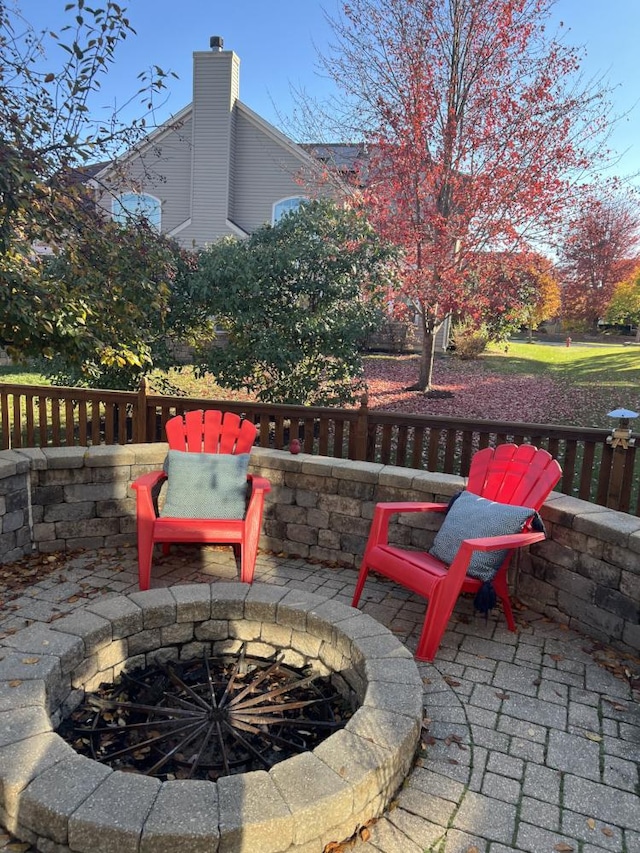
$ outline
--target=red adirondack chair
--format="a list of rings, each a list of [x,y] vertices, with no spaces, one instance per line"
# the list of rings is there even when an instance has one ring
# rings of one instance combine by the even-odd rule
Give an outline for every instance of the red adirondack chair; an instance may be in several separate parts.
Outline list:
[[[509,549],[493,580],[496,595],[501,600],[508,627],[512,632],[516,629],[508,590],[507,569],[515,549],[544,540],[545,533],[526,530],[513,534],[464,540],[450,566],[426,552],[406,550],[388,543],[388,530],[391,517],[399,513],[434,511],[445,512],[448,504],[427,502],[377,503],[352,603],[356,607],[369,572],[374,570],[429,600],[424,623],[416,654],[417,659],[432,661],[460,593],[478,593],[483,581],[466,575],[470,561],[475,551],[495,551]],[[472,458],[466,491],[492,501],[539,510],[561,476],[561,468],[548,452],[528,445],[503,444],[494,449],[488,448],[477,452]]]
[[[170,543],[196,542],[201,543],[233,544],[236,556],[239,552],[241,565],[240,580],[251,584],[253,579],[263,512],[265,494],[270,490],[270,482],[263,477],[247,474],[249,497],[244,518],[194,518],[157,516],[157,495],[161,485],[167,478],[165,471],[153,471],[136,479],[131,485],[137,494],[137,526],[139,581],[140,591],[149,588],[154,543],[162,543],[165,555],[169,551]],[[216,410],[197,410],[169,419],[165,428],[170,450],[212,454],[238,454],[249,453],[255,440],[257,430],[254,424],[230,412],[223,413]]]

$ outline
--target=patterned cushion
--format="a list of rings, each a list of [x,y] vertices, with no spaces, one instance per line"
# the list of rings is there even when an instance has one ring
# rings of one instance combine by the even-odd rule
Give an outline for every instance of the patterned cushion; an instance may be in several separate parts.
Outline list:
[[[451,505],[429,553],[447,564],[452,562],[463,540],[510,534],[520,532],[525,524],[536,514],[534,509],[526,507],[509,505],[487,500],[469,492],[462,492]],[[507,550],[488,552],[473,552],[467,573],[471,577],[484,581],[491,580],[507,555]]]
[[[168,477],[166,499],[160,515],[166,517],[221,519],[243,519],[246,509],[248,454],[226,454],[194,453],[170,450],[165,461],[165,470]]]

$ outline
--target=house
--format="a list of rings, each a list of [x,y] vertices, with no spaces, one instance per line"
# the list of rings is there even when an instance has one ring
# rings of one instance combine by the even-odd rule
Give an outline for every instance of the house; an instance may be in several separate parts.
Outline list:
[[[240,101],[240,58],[232,51],[224,50],[222,37],[212,36],[209,51],[196,51],[193,55],[193,101],[114,162],[100,166],[91,177],[98,204],[112,217],[123,222],[131,214],[143,215],[162,233],[172,237],[185,248],[198,249],[224,236],[245,237],[266,223],[273,223],[305,199],[318,194],[344,194],[352,191],[368,155],[364,145],[345,143],[317,143],[297,144]],[[414,348],[416,344],[413,328],[396,329],[397,323],[371,344],[382,349]],[[439,346],[446,349],[449,325],[439,336]]]
[[[99,204],[113,217],[122,220],[130,213],[142,214],[161,232],[173,237],[186,248],[202,247],[225,235],[246,236],[263,224],[276,222],[282,214],[297,207],[301,200],[317,192],[324,161],[333,146],[323,146],[323,157],[314,156],[314,151],[296,144],[239,100],[240,58],[232,51],[224,50],[222,38],[215,36],[210,39],[211,50],[193,53],[193,101],[115,162],[103,168],[94,175],[93,182]]]

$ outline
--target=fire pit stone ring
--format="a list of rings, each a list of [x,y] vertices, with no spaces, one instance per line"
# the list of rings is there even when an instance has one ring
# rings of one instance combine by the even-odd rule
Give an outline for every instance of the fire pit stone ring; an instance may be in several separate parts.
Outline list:
[[[169,853],[182,848],[194,853],[320,851],[329,843],[349,838],[388,805],[412,766],[420,734],[423,712],[423,686],[412,655],[387,629],[372,618],[344,604],[306,592],[269,585],[226,583],[192,584],[96,600],[47,625],[34,624],[4,639],[0,648],[0,819],[8,830],[47,853]],[[313,671],[336,678],[357,709],[344,727],[314,748],[262,770],[220,777],[217,782],[158,779],[117,770],[80,755],[54,731],[88,693],[135,665],[170,660],[187,660],[211,649],[211,654],[236,653],[244,643],[248,654],[265,657],[280,651],[290,666],[310,665]]]

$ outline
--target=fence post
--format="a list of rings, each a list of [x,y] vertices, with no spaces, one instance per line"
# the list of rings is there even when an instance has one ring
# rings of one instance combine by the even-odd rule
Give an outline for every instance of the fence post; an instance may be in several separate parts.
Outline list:
[[[135,422],[136,426],[135,431],[135,439],[136,443],[145,443],[148,441],[147,432],[147,382],[145,377],[142,377],[139,384],[136,407],[137,409]]]
[[[355,434],[356,438],[354,450],[354,457],[355,461],[367,461],[367,455],[368,419],[368,396],[365,392],[360,398],[360,406],[358,410],[357,418],[355,428]]]
[[[611,468],[606,503],[607,508],[629,513],[633,478],[633,473],[635,458],[635,448],[618,446],[613,451]]]

